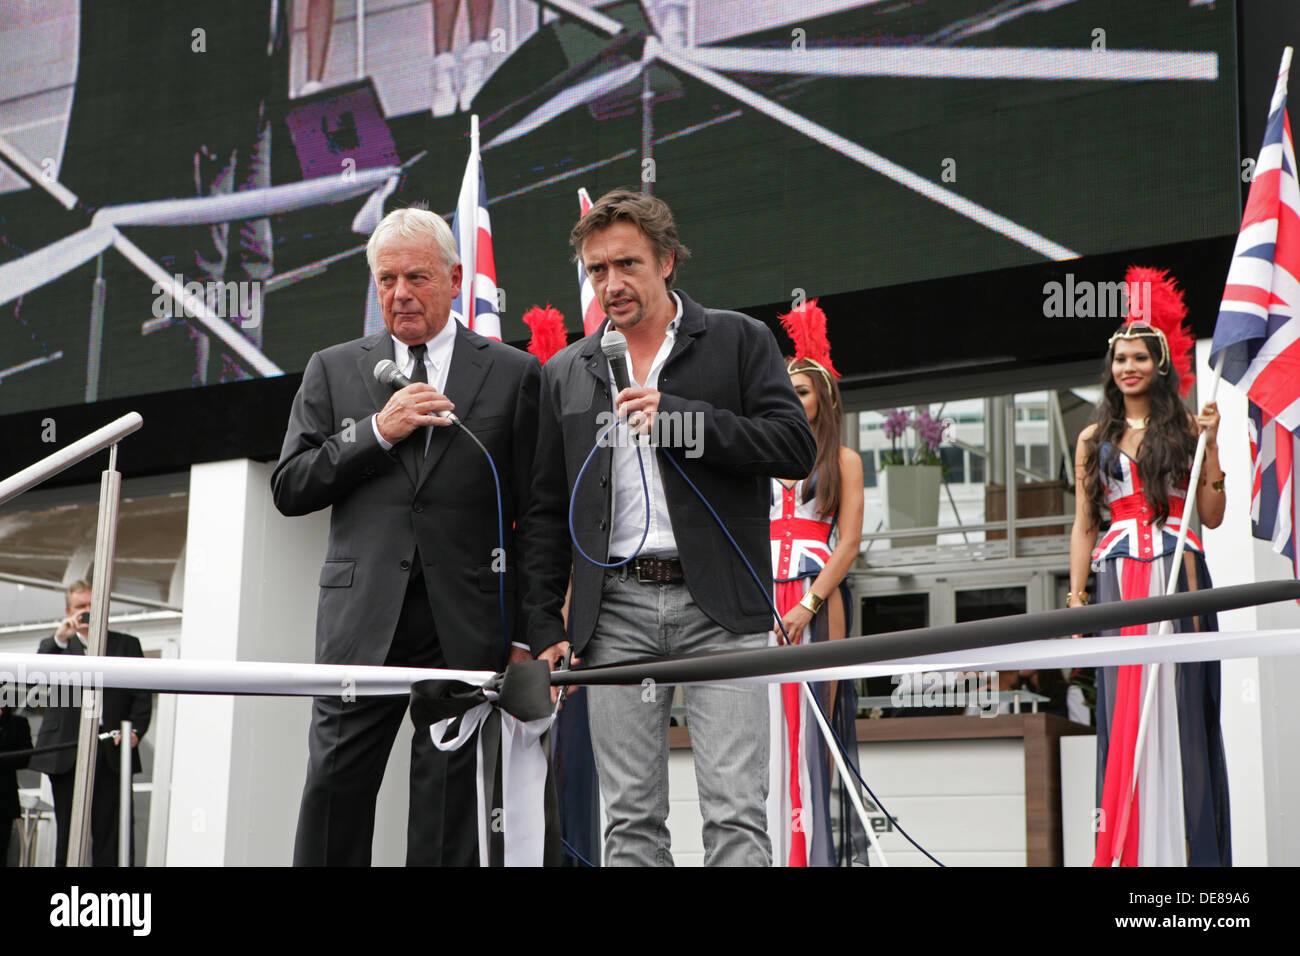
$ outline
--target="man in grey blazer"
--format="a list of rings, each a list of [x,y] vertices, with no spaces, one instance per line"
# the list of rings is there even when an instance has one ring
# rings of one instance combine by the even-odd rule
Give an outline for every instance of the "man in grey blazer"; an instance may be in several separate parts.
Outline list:
[[[589,665],[762,646],[774,621],[764,591],[771,586],[769,527],[770,477],[803,478],[812,470],[816,446],[770,330],[739,313],[705,309],[672,287],[677,267],[690,254],[677,235],[671,212],[663,201],[621,189],[603,196],[574,227],[571,240],[608,318],[600,329],[549,359],[543,371],[534,493],[523,542],[530,644],[538,657],[556,662],[569,647],[560,614],[572,564],[573,589],[569,615],[574,651]],[[688,687],[685,696],[701,804],[706,865],[763,865],[772,862],[765,821],[768,765],[767,695],[762,686]],[[606,865],[672,865],[668,833],[667,738],[672,687],[592,687],[588,689],[592,739],[607,820]],[[626,335],[629,387],[619,392],[599,341],[610,324]],[[657,436],[659,448],[639,446],[618,431],[601,445],[578,488],[576,476],[615,409],[636,432]],[[678,463],[717,512],[757,575],[757,582],[716,521],[666,457]],[[574,532],[583,552],[599,563],[638,556],[619,570],[605,570],[570,549],[567,509],[574,498]]]
[[[492,669],[531,657],[525,644],[514,647],[503,632],[498,591],[504,577],[506,630],[513,631],[518,601],[513,526],[527,498],[535,438],[539,369],[536,358],[465,329],[449,312],[463,277],[453,236],[441,218],[423,209],[400,209],[384,217],[366,249],[387,331],[322,350],[310,358],[292,411],[279,463],[272,476],[273,498],[282,514],[295,516],[332,506],[329,544],[321,574],[316,629],[316,658],[319,663]],[[316,698],[309,739],[309,766],[296,836],[294,862],[299,865],[367,865],[370,860],[376,797],[389,752],[406,710],[406,698]],[[474,865],[477,859],[473,742],[449,756],[436,750],[426,729],[417,729],[412,746],[407,862],[411,865]],[[439,413],[453,412],[489,451],[501,483],[504,541],[500,541],[492,468],[472,439]],[[374,367],[387,358],[413,382],[395,391],[374,379]]]

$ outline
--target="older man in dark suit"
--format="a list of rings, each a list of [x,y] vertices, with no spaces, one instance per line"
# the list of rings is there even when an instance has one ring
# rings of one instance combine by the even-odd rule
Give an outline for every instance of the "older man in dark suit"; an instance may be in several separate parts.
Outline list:
[[[99,742],[91,810],[91,854],[93,866],[117,866],[119,861],[119,836],[121,739],[117,737]],[[48,774],[53,792],[56,823],[56,866],[65,866],[70,835],[77,749],[73,748],[33,755],[28,767]],[[53,635],[44,639],[38,647],[38,654],[86,655],[92,592],[90,583],[78,580],[66,588],[66,615]],[[132,774],[143,772],[137,745],[149,727],[152,710],[152,695],[146,691],[104,689],[98,724],[102,732],[116,731],[125,718],[132,722]],[[77,742],[81,706],[47,707],[37,734],[36,747]],[[144,656],[138,637],[108,630],[104,655],[140,658]],[[129,858],[134,866],[133,841]],[[77,669],[70,663],[67,669]]]
[[[542,658],[556,662],[569,647],[560,615],[570,568],[568,505],[573,496],[576,541],[595,561],[636,560],[611,572],[574,553],[570,621],[574,649],[591,666],[764,645],[774,620],[763,590],[770,585],[769,477],[803,478],[812,470],[816,445],[770,330],[739,313],[706,309],[672,287],[677,268],[687,256],[666,203],[627,190],[603,196],[575,226],[571,239],[609,320],[599,330],[550,358],[543,372],[535,490],[524,541],[532,649]],[[706,865],[770,865],[765,803],[769,770],[766,690],[758,685],[687,687],[685,699],[699,785]],[[592,686],[588,691],[593,745],[607,819],[605,857],[609,865],[672,865],[667,827],[667,732],[673,688]],[[621,437],[603,443],[579,488],[575,477],[615,410],[636,432],[657,436],[658,451]],[[619,391],[599,341],[609,326],[625,334],[628,387]],[[757,583],[712,516],[666,457],[675,460],[721,516],[757,577]]]
[[[317,352],[307,365],[272,482],[275,503],[284,515],[299,515],[332,506],[330,538],[321,576],[316,628],[318,663],[495,669],[531,656],[524,644],[511,648],[502,630],[498,588],[505,584],[506,631],[512,631],[518,602],[512,528],[528,494],[536,429],[539,365],[533,356],[477,335],[451,317],[450,307],[463,279],[453,236],[441,218],[422,209],[390,212],[371,237],[367,253],[387,331]],[[309,764],[293,859],[298,865],[369,864],[376,799],[386,761],[407,706],[403,698],[316,698],[309,740]],[[448,756],[436,750],[426,729],[417,729],[412,746],[407,863],[471,865],[478,861],[473,743]],[[505,541],[500,539],[492,468],[473,440],[443,416],[452,411],[486,448],[500,477]],[[387,358],[412,382],[396,391],[376,381],[374,368]]]

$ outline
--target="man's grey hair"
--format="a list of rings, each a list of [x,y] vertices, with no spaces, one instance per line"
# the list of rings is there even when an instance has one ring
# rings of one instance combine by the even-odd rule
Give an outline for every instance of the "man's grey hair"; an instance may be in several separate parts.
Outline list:
[[[448,270],[460,263],[455,237],[443,218],[426,209],[412,207],[393,210],[386,215],[371,235],[366,247],[367,260],[372,276],[375,272],[377,255],[380,247],[390,239],[399,238],[427,241],[436,246]]]

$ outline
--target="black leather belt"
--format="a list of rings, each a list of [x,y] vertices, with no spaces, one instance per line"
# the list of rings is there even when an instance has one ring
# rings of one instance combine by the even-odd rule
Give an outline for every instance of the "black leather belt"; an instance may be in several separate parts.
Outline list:
[[[676,558],[662,558],[643,556],[635,559],[632,563],[638,582],[643,583],[670,583],[679,582],[684,579],[680,560]]]

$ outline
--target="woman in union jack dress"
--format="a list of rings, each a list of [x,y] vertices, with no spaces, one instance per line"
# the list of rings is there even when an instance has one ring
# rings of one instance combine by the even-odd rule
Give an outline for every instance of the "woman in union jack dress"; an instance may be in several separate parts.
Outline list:
[[[1218,527],[1225,511],[1224,478],[1217,454],[1218,410],[1210,403],[1195,417],[1180,399],[1191,389],[1193,337],[1183,327],[1186,310],[1181,293],[1166,272],[1133,266],[1126,277],[1131,296],[1128,320],[1110,339],[1102,383],[1102,395],[1093,422],[1079,436],[1076,458],[1076,517],[1071,538],[1069,607],[1086,604],[1089,567],[1096,573],[1096,601],[1111,601],[1165,594],[1169,574],[1177,574],[1180,592],[1211,587],[1200,539],[1189,529],[1182,564],[1171,567],[1183,518],[1198,431],[1206,432],[1205,462],[1197,486],[1196,511],[1205,527]],[[1095,866],[1110,866],[1117,857],[1124,866],[1231,865],[1226,766],[1219,720],[1220,664],[1213,661],[1161,666],[1141,754],[1137,753],[1139,720],[1151,668],[1138,665],[1097,669],[1098,804]],[[1175,632],[1218,630],[1214,614],[1173,622]],[[1147,624],[1104,633],[1134,635],[1149,633]],[[1103,505],[1110,510],[1110,526],[1098,539]]]
[[[830,357],[825,315],[813,300],[780,319],[796,345],[795,356],[786,361],[792,384],[803,404],[819,447],[813,471],[807,478],[790,484],[774,479],[772,486],[771,526],[775,600],[787,638],[793,643],[843,638],[851,624],[851,609],[845,577],[858,553],[863,513],[863,479],[860,455],[842,445],[843,406]],[[865,836],[846,796],[841,791],[836,818],[831,818],[831,790],[844,784],[836,780],[828,749],[801,684],[771,685],[772,774],[769,787],[768,826],[776,866],[849,866],[856,852],[865,849]],[[856,691],[851,681],[811,685],[827,717],[856,767]],[[777,629],[771,637],[774,644],[786,640]]]

